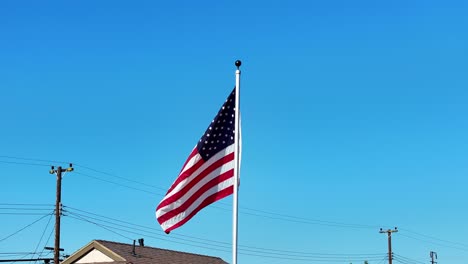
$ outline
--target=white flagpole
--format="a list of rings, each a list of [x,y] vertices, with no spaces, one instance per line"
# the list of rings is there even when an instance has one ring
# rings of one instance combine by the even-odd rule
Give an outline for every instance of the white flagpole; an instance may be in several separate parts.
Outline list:
[[[235,103],[235,145],[234,158],[235,162],[234,167],[233,206],[233,241],[232,264],[237,264],[237,258],[238,226],[238,200],[239,166],[239,136],[240,134],[239,125],[240,103],[239,105],[240,97],[240,71],[241,61],[237,60],[235,63],[237,69],[235,73],[236,75]]]

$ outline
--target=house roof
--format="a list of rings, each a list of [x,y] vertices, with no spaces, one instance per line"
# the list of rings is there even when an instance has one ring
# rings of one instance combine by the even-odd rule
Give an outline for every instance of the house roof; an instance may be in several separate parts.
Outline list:
[[[133,252],[133,246],[134,245],[102,240],[93,240],[85,246],[74,253],[60,264],[80,264],[89,263],[112,264],[158,264],[162,263],[179,264],[228,264],[221,259],[222,258],[177,251],[144,246],[135,246],[135,250]],[[99,250],[99,254],[106,256],[100,260],[90,260],[86,258],[91,252],[95,252]]]

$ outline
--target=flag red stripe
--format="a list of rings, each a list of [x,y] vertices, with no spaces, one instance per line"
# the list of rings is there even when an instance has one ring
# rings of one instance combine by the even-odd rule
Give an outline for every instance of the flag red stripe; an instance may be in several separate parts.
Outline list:
[[[183,204],[176,208],[172,210],[167,212],[163,215],[162,215],[157,219],[160,224],[161,224],[172,218],[177,215],[187,210],[191,205],[193,203],[207,191],[213,187],[226,180],[233,177],[234,171],[233,169],[230,170],[214,178],[204,185],[186,200]]]
[[[191,219],[199,211],[205,207],[223,198],[232,194],[233,192],[233,186],[231,186],[214,194],[208,197],[194,210],[187,216],[184,219],[170,227],[165,230],[166,233],[168,233],[172,230],[177,228],[181,226]]]
[[[184,172],[183,171],[190,160],[197,155],[198,155],[198,151],[196,147],[192,150],[192,151],[187,159],[184,164],[179,175],[176,180],[169,189],[166,194],[170,193],[180,182],[186,178],[202,165],[203,165],[204,162],[203,159],[201,159],[195,164]]]
[[[198,183],[202,180],[209,174],[223,165],[233,160],[234,158],[234,153],[231,153],[225,156],[224,156],[209,166],[193,179],[188,184],[184,186],[179,190],[171,196],[166,198],[158,205],[157,210],[172,203],[177,201],[178,200]],[[187,175],[183,175],[185,179],[186,178],[191,175],[185,176]],[[180,182],[179,179],[175,180]]]

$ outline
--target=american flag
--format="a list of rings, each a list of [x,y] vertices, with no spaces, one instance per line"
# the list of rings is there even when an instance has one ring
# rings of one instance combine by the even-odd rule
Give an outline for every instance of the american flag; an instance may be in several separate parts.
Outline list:
[[[235,122],[235,88],[225,102],[187,159],[180,173],[156,209],[156,218],[165,232],[168,233],[172,230],[181,226],[192,218],[198,211],[216,201],[228,196],[233,193],[234,178]]]

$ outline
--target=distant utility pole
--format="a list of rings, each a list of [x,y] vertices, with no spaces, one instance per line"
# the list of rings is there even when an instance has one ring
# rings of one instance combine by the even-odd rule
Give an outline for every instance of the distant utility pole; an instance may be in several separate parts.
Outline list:
[[[391,244],[391,234],[394,233],[398,232],[397,228],[396,226],[393,230],[389,229],[387,230],[383,230],[381,227],[379,233],[387,233],[388,237],[388,250],[389,264],[392,264],[392,258],[393,256]]]
[[[430,251],[431,263],[431,264],[435,264],[438,262],[434,261],[434,258],[437,259],[437,253],[433,251]]]
[[[61,189],[62,173],[66,172],[70,172],[74,170],[73,169],[71,162],[68,168],[64,169],[60,166],[59,165],[55,170],[53,165],[48,173],[52,174],[56,174],[57,176],[56,202],[55,215],[55,236],[54,259],[54,264],[59,264],[60,239],[60,217],[62,212],[61,195]]]

